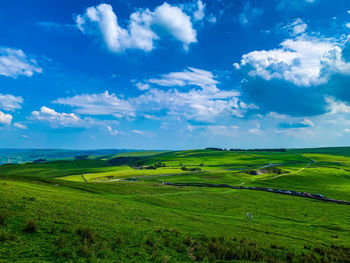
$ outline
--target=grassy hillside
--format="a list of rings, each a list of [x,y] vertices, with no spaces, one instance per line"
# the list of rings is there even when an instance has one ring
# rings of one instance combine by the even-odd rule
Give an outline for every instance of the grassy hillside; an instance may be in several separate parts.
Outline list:
[[[296,149],[292,149],[288,150],[291,152],[300,153],[305,153],[322,154],[326,154],[333,155],[350,157],[350,147],[323,147],[321,148],[306,148]]]
[[[150,262],[233,261],[237,260],[277,262],[348,262],[350,253],[350,206],[331,203],[295,196],[259,191],[201,187],[178,187],[162,184],[162,182],[200,182],[250,186],[259,186],[323,194],[329,197],[350,201],[350,158],[333,155],[312,154],[260,152],[222,152],[210,150],[195,150],[191,151],[163,152],[140,155],[136,162],[146,166],[162,164],[159,168],[150,170],[128,165],[112,166],[110,160],[119,157],[114,155],[110,158],[51,162],[46,163],[0,166],[0,262],[28,261],[37,262],[49,261],[64,262],[68,261],[79,262]],[[252,175],[251,171],[268,166],[277,168],[271,170],[279,173]],[[254,215],[252,221],[245,216],[248,211]],[[200,168],[200,171],[188,171],[189,168]]]

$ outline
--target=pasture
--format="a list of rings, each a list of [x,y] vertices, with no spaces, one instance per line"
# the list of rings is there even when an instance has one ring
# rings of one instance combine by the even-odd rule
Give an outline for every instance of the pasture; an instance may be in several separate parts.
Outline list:
[[[350,206],[285,194],[239,189],[184,186],[175,186],[170,183],[196,183],[227,184],[235,186],[261,187],[320,194],[330,198],[350,201],[350,148],[318,152],[307,150],[290,150],[286,152],[238,152],[207,150],[143,152],[105,156],[91,156],[83,160],[63,160],[51,162],[8,165],[0,165],[0,262],[30,261],[83,262],[190,262],[194,261],[215,262],[229,261],[302,262],[348,262],[350,253]],[[245,217],[248,212],[253,214],[253,219]]]

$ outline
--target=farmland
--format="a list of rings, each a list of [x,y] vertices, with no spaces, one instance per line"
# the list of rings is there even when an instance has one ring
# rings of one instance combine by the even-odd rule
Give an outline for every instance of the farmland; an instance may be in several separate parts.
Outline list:
[[[150,262],[233,261],[237,260],[275,262],[348,262],[350,253],[350,206],[309,198],[305,195],[288,194],[298,192],[312,195],[317,194],[333,199],[350,201],[350,148],[324,148],[320,149],[292,149],[285,152],[220,151],[210,150],[134,152],[97,156],[89,156],[36,163],[0,165],[0,261],[63,262],[67,261],[82,262]],[[242,187],[238,189],[218,187],[197,187],[196,184],[225,185]],[[255,191],[259,187],[273,191]],[[246,217],[246,213],[252,213],[252,219]]]

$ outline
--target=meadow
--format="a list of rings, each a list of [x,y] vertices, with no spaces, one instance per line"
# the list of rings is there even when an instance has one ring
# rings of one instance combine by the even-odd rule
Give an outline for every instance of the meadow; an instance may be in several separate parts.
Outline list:
[[[0,262],[196,262],[350,262],[350,206],[286,194],[272,192],[214,187],[177,186],[172,184],[183,183],[227,184],[234,186],[261,187],[318,194],[335,199],[350,201],[350,148],[324,148],[318,149],[292,149],[285,152],[241,152],[206,150],[135,152],[98,156],[93,155],[80,158],[38,163],[0,165]],[[252,219],[247,217],[246,213],[252,213]]]

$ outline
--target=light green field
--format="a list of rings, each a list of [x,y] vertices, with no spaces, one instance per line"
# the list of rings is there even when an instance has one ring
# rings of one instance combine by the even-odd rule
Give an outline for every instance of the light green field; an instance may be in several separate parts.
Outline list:
[[[323,194],[327,197],[350,201],[350,174],[346,169],[347,157],[317,154],[284,153],[262,152],[223,152],[208,150],[178,151],[139,156],[146,166],[159,162],[167,166],[151,170],[139,170],[126,165],[108,166],[108,160],[115,158],[68,161],[34,164],[0,166],[0,262],[170,262],[189,262],[193,261],[216,262],[235,262],[239,260],[247,262],[348,262],[350,253],[350,206],[326,202],[300,197],[259,191],[201,187],[178,187],[162,184],[163,181],[177,183],[205,183],[268,187]],[[265,166],[270,163],[276,163],[281,174],[250,175],[249,171]],[[178,163],[190,168],[201,168],[200,172],[183,171]],[[246,218],[247,211],[253,213],[253,221]],[[130,178],[138,181],[115,181]],[[35,225],[34,229],[26,230],[31,224]],[[89,183],[83,181],[82,173]]]

